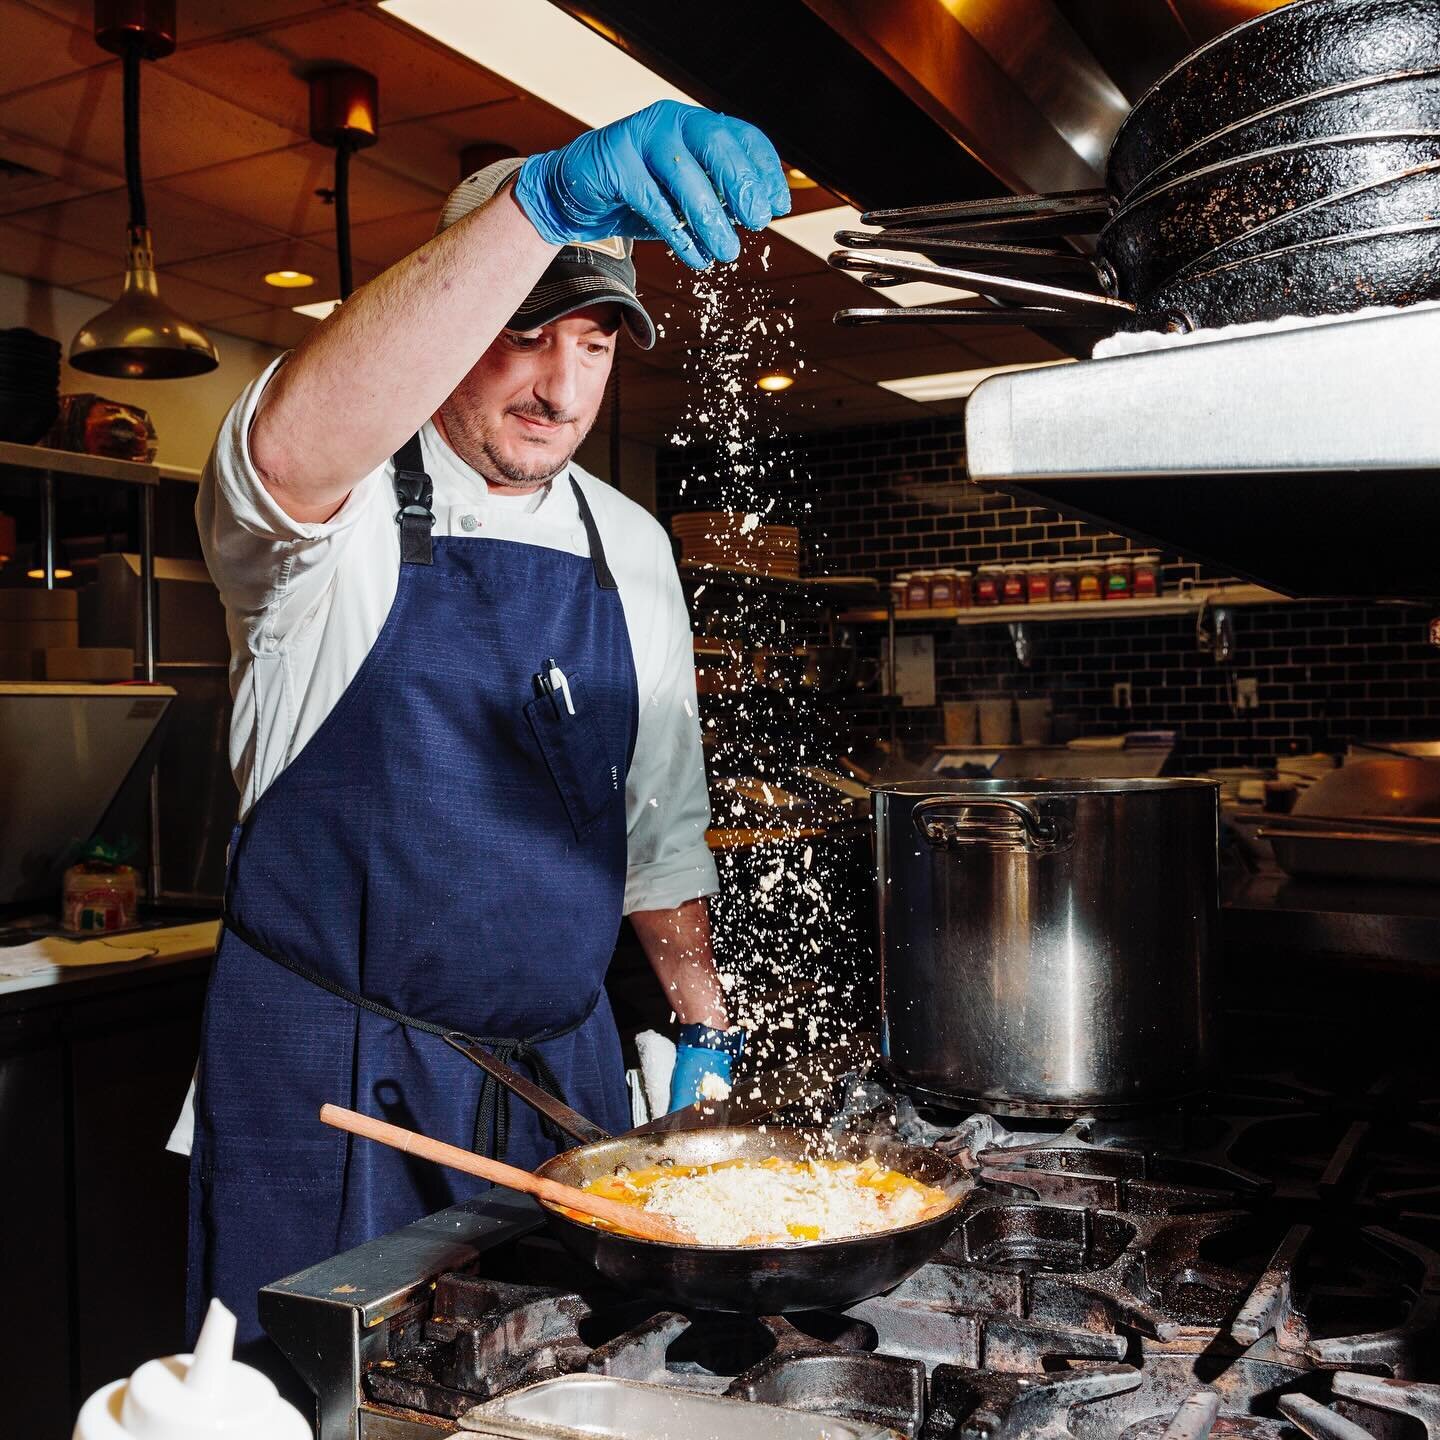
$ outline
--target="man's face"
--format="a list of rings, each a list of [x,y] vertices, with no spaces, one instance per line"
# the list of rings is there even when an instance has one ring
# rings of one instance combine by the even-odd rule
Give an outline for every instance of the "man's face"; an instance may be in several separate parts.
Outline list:
[[[536,489],[564,468],[589,431],[598,412],[612,364],[620,322],[620,308],[612,304],[580,309],[534,331],[503,330],[440,409],[445,434],[454,450],[493,486],[523,491]]]

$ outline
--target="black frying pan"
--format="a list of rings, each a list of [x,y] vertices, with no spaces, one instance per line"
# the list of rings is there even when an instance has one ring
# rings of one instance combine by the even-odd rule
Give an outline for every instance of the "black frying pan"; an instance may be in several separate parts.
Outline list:
[[[1243,155],[1354,134],[1440,132],[1440,70],[1359,81],[1284,102],[1213,133],[1184,148],[1124,194],[1128,205],[1153,189],[1194,171]]]
[[[1099,233],[1099,255],[1112,267],[1121,297],[1140,301],[1194,261],[1228,243],[1250,234],[1282,214],[1388,178],[1440,159],[1440,133],[1398,136],[1356,135],[1235,158],[1178,179],[1121,208]]]
[[[544,1206],[548,1226],[571,1252],[622,1290],[660,1297],[689,1308],[764,1314],[845,1307],[894,1287],[930,1259],[956,1228],[961,1215],[958,1203],[937,1217],[895,1230],[831,1241],[743,1247],[679,1246],[635,1238],[599,1229]],[[633,1169],[659,1164],[706,1164],[733,1158],[808,1158],[820,1153],[842,1159],[873,1157],[880,1163],[945,1191],[957,1200],[971,1185],[959,1164],[934,1150],[909,1146],[882,1135],[832,1138],[794,1130],[744,1125],[611,1137],[470,1042],[447,1036],[450,1043],[580,1143],[540,1166],[537,1175],[579,1187],[622,1166]]]
[[[1294,315],[1315,316],[1346,314],[1369,306],[1404,306],[1440,297],[1440,219],[1423,224],[1338,236],[1271,251],[1180,278],[1155,291],[1146,303],[1157,313],[1179,312],[1189,316],[1198,327],[1226,324],[1229,316],[1244,315],[1247,320],[1266,321]]]
[[[1203,138],[1289,100],[1369,78],[1440,68],[1440,0],[1300,0],[1260,16],[1229,30],[1183,58],[1138,100],[1112,142],[1107,169],[1107,185],[1115,195],[1128,196],[1148,175]]]

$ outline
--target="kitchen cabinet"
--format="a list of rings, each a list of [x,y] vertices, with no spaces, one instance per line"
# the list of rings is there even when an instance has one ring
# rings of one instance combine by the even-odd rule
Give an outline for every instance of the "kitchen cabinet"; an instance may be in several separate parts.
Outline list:
[[[100,1385],[131,1372],[144,1359],[184,1349],[184,1281],[188,1163],[163,1149],[188,1084],[197,1050],[209,955],[192,955],[66,972],[45,980],[0,981],[0,1151],[10,1160],[0,1192],[0,1248],[9,1317],[7,1419],[25,1440],[67,1440],[79,1402]]]

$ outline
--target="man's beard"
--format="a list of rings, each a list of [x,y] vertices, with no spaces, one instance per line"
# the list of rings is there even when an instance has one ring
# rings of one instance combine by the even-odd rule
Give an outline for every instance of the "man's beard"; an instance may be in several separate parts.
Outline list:
[[[565,470],[594,423],[594,417],[577,435],[575,444],[557,465],[549,456],[527,466],[507,458],[495,443],[494,432],[484,419],[465,412],[452,398],[442,406],[440,412],[447,438],[455,452],[492,485],[513,488],[530,488],[543,485]],[[524,404],[511,405],[504,413],[538,419],[555,424],[573,423],[576,417],[537,400]]]

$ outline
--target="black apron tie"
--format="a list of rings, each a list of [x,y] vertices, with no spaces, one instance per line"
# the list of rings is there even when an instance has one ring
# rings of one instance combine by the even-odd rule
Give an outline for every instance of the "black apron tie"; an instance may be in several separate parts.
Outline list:
[[[527,1037],[494,1037],[473,1035],[469,1032],[406,1014],[391,1006],[343,985],[317,970],[264,944],[226,909],[223,926],[253,950],[292,973],[349,1004],[407,1028],[442,1037],[453,1036],[489,1050],[500,1062],[509,1065],[519,1062],[529,1068],[537,1084],[556,1099],[568,1104],[562,1086],[537,1046],[573,1034],[590,1019],[599,1001],[601,991],[594,995],[584,1014],[572,1023]],[[504,1160],[510,1129],[510,1094],[487,1072],[483,1072],[472,1130],[472,1150]],[[546,1117],[541,1117],[541,1130],[553,1143],[564,1144],[564,1134]]]

